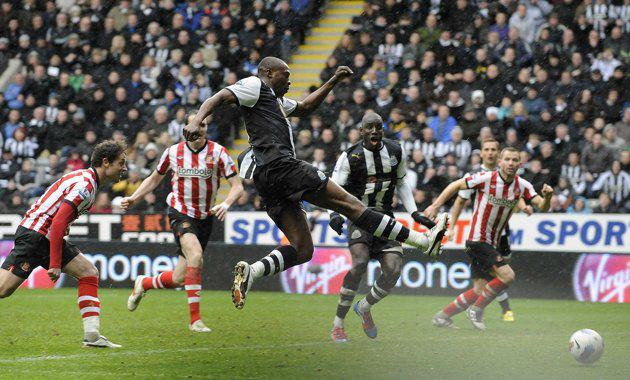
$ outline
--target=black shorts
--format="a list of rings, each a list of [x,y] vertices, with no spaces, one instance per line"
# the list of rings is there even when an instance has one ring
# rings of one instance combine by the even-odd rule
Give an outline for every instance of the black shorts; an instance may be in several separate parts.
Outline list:
[[[473,279],[477,278],[484,279],[488,281],[492,280],[494,277],[491,273],[493,265],[499,267],[507,264],[500,252],[494,247],[488,243],[480,242],[466,241],[466,248],[465,250],[471,261],[471,276]]]
[[[273,161],[262,167],[257,167],[253,176],[255,186],[262,199],[264,207],[271,219],[278,225],[280,216],[285,208],[296,208],[301,209],[301,200],[305,192],[318,191],[324,190],[329,178],[324,173],[313,166],[303,161],[292,158],[282,158]]]
[[[402,257],[403,252],[401,243],[397,241],[392,241],[383,239],[376,237],[369,233],[364,231],[348,220],[348,227],[347,231],[348,239],[348,245],[351,246],[355,244],[362,243],[368,246],[371,259],[379,260],[384,253],[387,252],[394,253]]]
[[[512,253],[510,245],[509,240],[510,231],[509,224],[506,224],[505,229],[502,235],[500,236],[497,247],[498,250],[504,258],[510,258]]]
[[[508,235],[502,235],[499,239],[497,247],[497,249],[503,258],[510,258],[512,253],[511,248],[509,243],[509,239]]]
[[[6,269],[21,278],[27,279],[33,270],[40,266],[49,270],[50,256],[50,242],[48,238],[38,232],[19,226],[16,231],[14,247],[11,252],[2,265],[2,269]],[[63,239],[62,246],[62,253],[61,268],[65,266],[80,253],[80,250],[74,245]]]
[[[205,219],[197,219],[181,213],[169,207],[168,213],[170,225],[174,235],[178,248],[178,255],[184,256],[181,249],[180,237],[186,233],[191,233],[196,236],[202,248],[202,251],[204,251],[208,243],[212,230],[213,217],[209,217]]]

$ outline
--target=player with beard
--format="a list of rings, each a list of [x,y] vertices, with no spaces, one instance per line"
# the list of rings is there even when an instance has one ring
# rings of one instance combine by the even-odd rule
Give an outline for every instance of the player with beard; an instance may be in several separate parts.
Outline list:
[[[405,181],[406,169],[406,155],[400,143],[396,141],[383,138],[383,121],[377,113],[368,113],[363,117],[360,131],[363,141],[352,146],[342,153],[337,162],[331,179],[359,199],[370,209],[379,211],[393,218],[393,198],[395,192],[415,221],[431,228],[436,224],[420,213],[417,209],[410,186]],[[352,256],[352,266],[345,276],[340,292],[340,297],[331,335],[332,340],[336,342],[348,342],[344,327],[344,322],[362,278],[366,271],[370,259],[379,260],[381,267],[381,275],[376,280],[366,297],[354,304],[354,312],[361,318],[364,331],[368,337],[374,339],[377,335],[377,329],[371,314],[371,307],[388,295],[398,280],[402,266],[402,246],[400,242],[390,241],[373,236],[360,228],[350,221],[347,232],[349,248]],[[344,220],[342,216],[333,212],[330,219],[330,227],[342,236]]]
[[[465,173],[464,178],[473,174],[496,170],[500,145],[495,139],[487,139],[482,142],[481,151],[482,166],[476,173]],[[470,200],[474,201],[476,198],[474,190],[460,190],[451,210],[451,224],[448,235],[448,239],[454,239],[454,227],[466,202]],[[509,225],[506,223],[506,227],[500,237],[497,248],[505,261],[509,263],[511,256],[511,250],[509,242]],[[496,298],[502,308],[503,316],[503,320],[507,322],[513,322],[515,319],[514,314],[511,308],[507,291],[502,291]],[[523,211],[529,215],[533,213],[532,207],[526,205],[524,200],[520,197],[517,208]],[[492,278],[486,278],[489,282]]]
[[[486,329],[483,319],[483,311],[490,302],[513,282],[515,273],[497,249],[501,234],[521,197],[530,202],[543,212],[548,211],[553,193],[553,189],[545,184],[542,189],[543,197],[539,196],[530,183],[516,174],[521,164],[520,152],[511,146],[501,150],[498,170],[483,172],[464,177],[450,184],[424,212],[430,217],[435,216],[440,207],[460,190],[472,189],[476,191],[476,198],[470,232],[466,244],[466,252],[471,260],[473,288],[461,294],[445,309],[437,313],[432,320],[433,324],[440,327],[453,327],[452,316],[467,309],[467,316],[475,328],[482,330]]]
[[[197,115],[184,129],[184,135],[189,141],[197,138],[202,121],[222,104],[237,103],[244,119],[252,151],[242,155],[240,160],[241,176],[253,179],[268,214],[291,243],[279,246],[262,259],[252,264],[240,260],[235,267],[231,298],[236,308],[242,308],[253,282],[265,276],[275,275],[292,267],[310,261],[313,253],[313,240],[301,202],[304,200],[316,206],[332,210],[345,216],[363,230],[375,236],[406,243],[419,248],[427,255],[434,256],[441,253],[441,241],[447,229],[448,213],[441,214],[432,230],[427,233],[422,233],[408,229],[391,217],[370,209],[310,164],[296,159],[291,125],[286,117],[306,116],[315,111],[334,86],[344,79],[352,76],[353,72],[346,66],[338,67],[333,77],[300,102],[284,97],[290,86],[290,68],[283,60],[273,57],[267,57],[260,61],[257,75],[245,78],[219,91],[203,103]]]
[[[222,221],[231,205],[237,200],[244,188],[236,174],[236,167],[226,148],[206,138],[207,124],[201,124],[199,137],[193,141],[183,141],[173,145],[164,151],[155,171],[147,177],[132,195],[123,199],[121,203],[122,208],[126,210],[156,188],[161,182],[168,171],[172,171],[171,185],[172,189],[167,198],[169,220],[178,248],[179,258],[174,270],[161,273],[153,277],[138,276],[127,304],[128,310],[134,311],[147,292],[152,289],[169,289],[182,287],[186,290],[190,320],[188,326],[190,331],[203,333],[211,331],[201,319],[200,306],[202,282],[203,253],[208,243],[212,229],[213,215]],[[227,178],[231,190],[223,203],[214,205],[221,177]]]

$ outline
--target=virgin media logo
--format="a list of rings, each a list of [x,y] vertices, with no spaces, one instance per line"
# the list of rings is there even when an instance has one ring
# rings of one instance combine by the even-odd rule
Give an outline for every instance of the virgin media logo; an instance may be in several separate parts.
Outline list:
[[[289,269],[281,273],[281,280],[284,291],[288,293],[300,293],[311,294],[315,293],[324,294],[337,294],[339,291],[346,273],[351,267],[352,262],[350,252],[344,248],[315,248],[312,260],[309,262]]]
[[[573,285],[575,296],[579,301],[600,302],[615,302],[619,303],[630,302],[630,255],[592,254],[583,254],[580,257],[573,271]]]

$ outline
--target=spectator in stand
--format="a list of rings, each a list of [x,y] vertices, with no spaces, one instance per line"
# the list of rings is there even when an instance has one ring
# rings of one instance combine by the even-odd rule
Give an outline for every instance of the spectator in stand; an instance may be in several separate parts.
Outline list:
[[[450,111],[447,105],[443,104],[438,106],[438,114],[432,118],[429,122],[429,127],[433,130],[436,141],[441,142],[447,143],[451,141],[451,133],[457,124],[456,120],[450,115]]]
[[[599,175],[610,168],[614,159],[614,157],[610,150],[603,145],[602,140],[602,135],[599,133],[595,133],[592,138],[592,142],[587,144],[583,150],[582,163],[586,171],[586,180],[590,183],[597,179]]]
[[[481,140],[490,136],[523,149],[524,171],[537,170],[537,160],[543,159],[540,175],[560,168],[575,193],[582,195],[598,174],[612,170],[613,159],[620,158],[623,172],[630,164],[626,145],[630,139],[630,100],[627,93],[629,23],[624,19],[626,6],[603,0],[590,2],[529,0],[489,2],[453,1],[387,1],[377,4],[369,0],[340,43],[329,66],[320,76],[325,81],[339,63],[349,63],[357,75],[339,84],[314,119],[290,118],[295,131],[311,131],[311,147],[332,134],[325,159],[358,141],[355,123],[369,108],[385,116],[394,138],[398,138],[412,157],[414,148],[426,157],[420,161],[437,163],[434,172],[414,174],[423,190],[414,194],[419,204],[430,203],[432,194],[453,172],[452,165],[478,167],[479,156],[471,153],[466,163],[456,152],[435,154],[449,144],[453,128],[458,124],[464,134],[459,144],[470,143],[472,149],[478,148]],[[143,0],[112,2],[92,1],[88,6],[64,0],[56,2],[26,2],[23,8],[4,1],[3,8],[13,14],[0,22],[7,30],[0,38],[0,70],[12,57],[21,61],[22,70],[7,81],[11,86],[0,98],[0,146],[13,146],[0,163],[0,188],[6,188],[19,170],[17,159],[25,150],[43,166],[50,162],[56,169],[45,167],[46,182],[53,179],[74,163],[70,153],[76,150],[84,164],[95,141],[108,137],[140,142],[129,154],[130,163],[143,173],[151,169],[163,147],[180,137],[181,115],[197,109],[215,90],[256,72],[259,58],[270,55],[286,58],[318,11],[317,2],[264,1],[184,2]],[[241,122],[235,106],[216,111],[223,116],[213,121],[210,136],[227,146],[240,134]],[[164,203],[159,191],[149,195],[139,210],[158,210]],[[562,210],[566,204],[558,196],[555,202]],[[14,131],[26,126],[26,138]],[[550,167],[545,157],[557,160]],[[583,152],[582,163],[574,150]]]
[[[608,48],[609,49],[604,49],[600,56],[594,61],[591,67],[591,70],[599,70],[602,74],[604,81],[608,81],[613,74],[614,69],[620,65],[622,65],[620,61],[614,58],[612,49]]]
[[[619,211],[617,207],[613,204],[610,197],[606,192],[601,192],[598,198],[598,204],[593,210],[594,213],[618,213]]]
[[[296,147],[296,158],[305,161],[309,162],[313,159],[313,155],[315,147],[312,140],[312,134],[310,130],[303,130],[298,133]]]
[[[621,163],[616,160],[612,164],[611,169],[601,174],[593,184],[590,190],[594,193],[601,191],[607,194],[610,198],[614,207],[620,211],[626,212],[630,211],[627,207],[630,205],[630,174],[621,169]]]
[[[101,192],[97,194],[96,199],[94,204],[90,210],[90,213],[105,213],[107,214],[112,213],[112,206],[110,198],[108,192]]]
[[[439,142],[436,149],[436,155],[439,157],[444,157],[450,153],[456,157],[457,163],[457,167],[461,170],[465,170],[469,160],[472,150],[470,142],[463,139],[463,130],[457,126],[451,131],[451,141],[447,143]]]

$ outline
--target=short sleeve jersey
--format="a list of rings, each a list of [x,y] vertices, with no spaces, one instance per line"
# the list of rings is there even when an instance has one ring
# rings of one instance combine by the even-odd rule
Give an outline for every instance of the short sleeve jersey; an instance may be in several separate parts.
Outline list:
[[[270,87],[255,76],[242,79],[233,85],[226,87],[236,97],[244,118],[250,144],[253,148],[256,166],[263,166],[277,159],[284,157],[295,157],[295,151],[291,125],[287,119],[297,108],[297,101],[285,98],[278,98]]]

